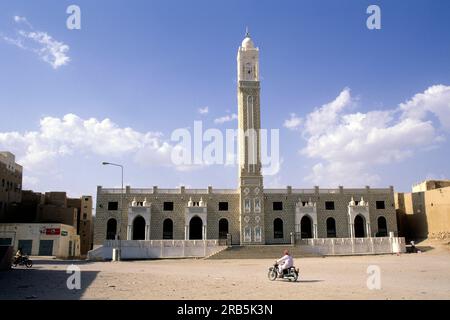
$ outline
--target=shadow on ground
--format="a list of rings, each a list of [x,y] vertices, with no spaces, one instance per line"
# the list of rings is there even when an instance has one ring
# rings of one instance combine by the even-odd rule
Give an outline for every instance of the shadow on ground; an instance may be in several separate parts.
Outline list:
[[[82,261],[42,261],[36,260],[32,268],[28,269],[24,267],[13,268],[10,270],[0,272],[0,300],[24,300],[28,299],[49,300],[76,300],[81,299],[85,291],[92,283],[97,276],[98,271],[81,271],[81,289],[70,290],[67,286],[67,280],[74,273],[67,273],[66,268],[55,270],[47,269],[41,265],[55,264],[68,266],[72,264],[76,265],[87,264]]]
[[[430,246],[420,246],[416,245],[414,250],[413,247],[411,245],[407,245],[406,248],[406,252],[409,253],[417,253],[418,251],[423,252],[425,252],[430,251],[435,249],[434,247]]]

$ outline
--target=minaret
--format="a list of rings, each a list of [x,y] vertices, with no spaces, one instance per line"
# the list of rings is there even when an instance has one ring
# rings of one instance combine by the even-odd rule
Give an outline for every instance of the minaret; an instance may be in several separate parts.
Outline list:
[[[239,177],[240,199],[240,224],[241,244],[264,244],[265,240],[264,231],[264,209],[263,186],[263,178],[261,172],[260,130],[261,126],[260,119],[260,93],[259,70],[259,49],[255,47],[247,28],[246,36],[238,50],[237,61],[238,87],[237,93],[238,99],[238,122],[239,136],[238,140],[239,150]]]
[[[237,57],[238,77],[238,111],[239,133],[239,169],[240,185],[262,185],[260,146],[260,93],[259,70],[259,49],[255,47],[247,29],[245,38],[239,48]]]

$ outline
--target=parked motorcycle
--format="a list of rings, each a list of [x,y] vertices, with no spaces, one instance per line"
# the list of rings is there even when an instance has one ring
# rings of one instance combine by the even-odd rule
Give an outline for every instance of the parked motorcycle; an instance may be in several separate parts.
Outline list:
[[[279,273],[278,263],[276,261],[274,265],[273,265],[274,266],[269,268],[268,275],[269,280],[273,281],[277,279],[278,278],[289,279],[287,280],[296,282],[299,276],[299,269],[294,267],[294,266],[287,269],[283,270],[283,274]]]
[[[31,268],[33,264],[32,260],[27,256],[23,256],[19,257],[14,257],[13,261],[12,266],[15,267],[18,265],[26,266],[27,268]]]

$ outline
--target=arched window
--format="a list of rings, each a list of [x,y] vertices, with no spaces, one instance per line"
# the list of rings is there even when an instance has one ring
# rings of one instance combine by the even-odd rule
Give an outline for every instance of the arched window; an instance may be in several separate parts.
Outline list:
[[[305,215],[305,216],[302,217],[301,222],[301,238],[303,239],[312,238],[312,221],[310,217]]]
[[[114,240],[116,239],[117,227],[117,223],[116,219],[112,218],[110,219],[109,219],[107,223],[106,240]]]
[[[335,238],[336,236],[336,228],[335,219],[330,217],[331,218],[328,218],[326,222],[327,230],[327,238]]]
[[[173,221],[170,219],[165,219],[163,223],[163,239],[168,240],[174,239],[173,238]]]
[[[364,218],[360,215],[355,216],[354,225],[355,237],[357,237],[362,238],[366,236],[365,233],[365,222]]]
[[[283,223],[282,219],[278,218],[276,218],[273,223],[274,229],[274,239],[280,239],[284,238],[283,229]]]
[[[203,239],[203,223],[201,219],[197,215],[190,220],[189,227],[189,239],[192,240],[199,240]]]
[[[387,228],[387,222],[385,217],[381,216],[378,219],[378,231],[377,236],[382,237],[386,237],[388,233]]]
[[[133,222],[133,240],[145,240],[145,219],[141,216],[139,216],[135,218]]]
[[[224,218],[223,218],[219,220],[219,239],[227,239],[228,231],[228,220]]]

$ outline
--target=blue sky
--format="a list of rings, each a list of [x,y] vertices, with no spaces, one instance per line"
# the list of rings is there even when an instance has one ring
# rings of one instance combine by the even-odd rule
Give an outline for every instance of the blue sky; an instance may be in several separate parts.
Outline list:
[[[66,190],[73,196],[95,193],[96,186],[114,187],[120,184],[120,173],[116,168],[100,166],[103,160],[125,164],[125,182],[135,187],[202,187],[232,188],[237,186],[237,167],[215,165],[182,169],[170,164],[167,155],[173,145],[169,137],[176,128],[192,128],[195,120],[202,120],[204,128],[236,128],[236,120],[218,123],[213,120],[237,113],[236,84],[236,55],[247,25],[255,43],[260,49],[262,127],[279,129],[282,164],[277,174],[265,177],[265,187],[295,186],[299,188],[349,186],[395,187],[398,191],[409,191],[411,184],[427,178],[449,178],[450,130],[450,2],[444,1],[128,1],[18,1],[0,2],[0,149],[13,151],[24,166],[24,188],[41,191]],[[381,30],[370,30],[366,27],[367,7],[375,3],[381,7]],[[66,8],[74,3],[81,8],[82,30],[68,30]],[[54,50],[69,59],[55,67]],[[207,107],[209,112],[201,115],[198,109]]]

